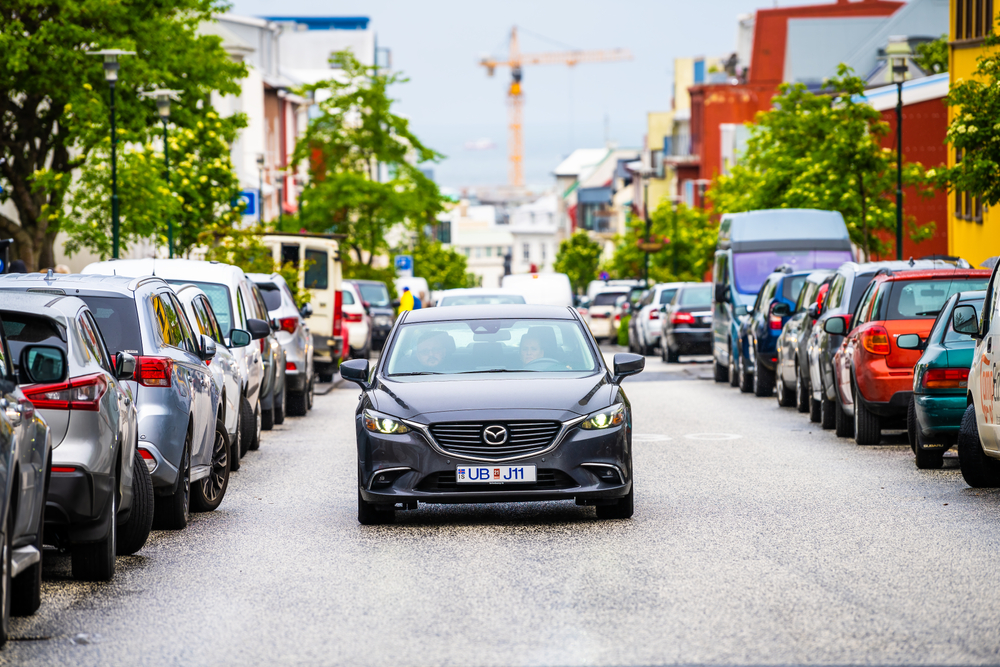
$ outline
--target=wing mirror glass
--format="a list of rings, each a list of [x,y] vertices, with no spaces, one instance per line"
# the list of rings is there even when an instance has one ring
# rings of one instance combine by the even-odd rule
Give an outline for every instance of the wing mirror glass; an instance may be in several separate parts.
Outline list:
[[[844,335],[847,331],[847,327],[845,318],[841,316],[831,317],[826,320],[824,324],[824,332],[835,335]]]
[[[778,317],[786,317],[791,315],[791,308],[788,304],[779,302],[775,303],[771,306],[771,314]]]
[[[363,359],[347,360],[340,364],[340,373],[343,379],[356,383],[364,390],[371,388],[368,382],[369,370],[369,364],[368,360]]]
[[[640,373],[644,368],[645,356],[628,353],[620,353],[614,355],[613,362],[614,384],[618,384],[626,377]]]
[[[240,348],[248,346],[252,340],[252,336],[248,331],[241,329],[233,329],[230,333],[230,341],[229,348]]]
[[[957,305],[952,314],[952,326],[956,332],[970,335],[979,338],[979,327],[978,320],[974,306],[968,305]]]
[[[912,350],[920,350],[924,349],[925,345],[921,340],[919,335],[915,334],[902,334],[897,337],[896,342],[897,347],[901,349]]]
[[[47,345],[29,345],[22,349],[20,357],[20,380],[25,383],[40,383],[44,384],[64,382],[68,373],[68,364],[65,352],[61,348]]]
[[[748,307],[744,305],[734,307],[734,313],[737,317],[741,317],[747,315],[749,311]]]
[[[271,328],[268,322],[259,319],[249,318],[247,321],[247,328],[253,340],[257,340],[267,337],[271,332]]]
[[[118,352],[115,356],[115,375],[118,380],[129,380],[133,379],[136,364],[136,360],[134,356],[130,354],[122,352]]]

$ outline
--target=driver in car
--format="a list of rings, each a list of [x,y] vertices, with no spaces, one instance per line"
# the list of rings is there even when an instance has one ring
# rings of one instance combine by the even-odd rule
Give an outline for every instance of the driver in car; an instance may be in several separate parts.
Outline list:
[[[448,333],[443,331],[431,331],[422,336],[414,351],[414,355],[420,370],[440,372],[454,347],[454,341]]]
[[[530,331],[521,338],[520,345],[520,352],[522,364],[526,366],[537,359],[541,359],[546,357],[540,338],[537,334],[533,335]]]

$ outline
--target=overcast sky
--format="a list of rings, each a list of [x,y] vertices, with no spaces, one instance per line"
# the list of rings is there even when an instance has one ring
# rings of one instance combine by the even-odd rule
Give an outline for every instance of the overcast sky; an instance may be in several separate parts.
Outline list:
[[[505,184],[507,177],[506,142],[507,128],[506,91],[510,72],[503,68],[490,79],[477,61],[483,54],[504,55],[511,26],[519,26],[522,51],[629,48],[635,58],[631,62],[580,65],[572,69],[562,65],[526,66],[523,79],[524,105],[525,178],[529,185],[552,185],[552,169],[575,148],[604,146],[606,118],[609,139],[621,146],[640,146],[645,132],[646,112],[670,108],[673,57],[726,55],[735,49],[737,15],[777,4],[774,0],[639,0],[624,3],[590,0],[415,0],[233,0],[233,13],[253,15],[369,16],[380,46],[391,48],[393,68],[404,72],[411,81],[394,89],[399,111],[410,118],[419,138],[448,157],[434,167],[436,180],[443,186]],[[465,143],[489,139],[497,146],[487,150],[466,150]],[[781,6],[805,3],[781,0]]]

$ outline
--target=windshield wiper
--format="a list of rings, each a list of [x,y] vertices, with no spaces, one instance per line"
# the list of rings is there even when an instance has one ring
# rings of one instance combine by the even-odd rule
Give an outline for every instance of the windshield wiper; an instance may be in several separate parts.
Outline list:
[[[489,373],[517,373],[534,372],[524,369],[509,369],[497,368],[495,369],[475,370],[456,373],[457,374]]]
[[[444,374],[443,373],[437,372],[423,371],[418,372],[414,372],[398,373],[390,375],[393,377],[411,376],[434,375]]]

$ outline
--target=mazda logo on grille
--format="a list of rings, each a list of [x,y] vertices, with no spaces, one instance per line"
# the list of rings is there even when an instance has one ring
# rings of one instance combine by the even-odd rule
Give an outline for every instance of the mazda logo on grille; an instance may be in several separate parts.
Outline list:
[[[500,445],[506,442],[508,435],[506,427],[498,425],[492,425],[485,428],[483,432],[483,438],[486,443],[492,445]]]

